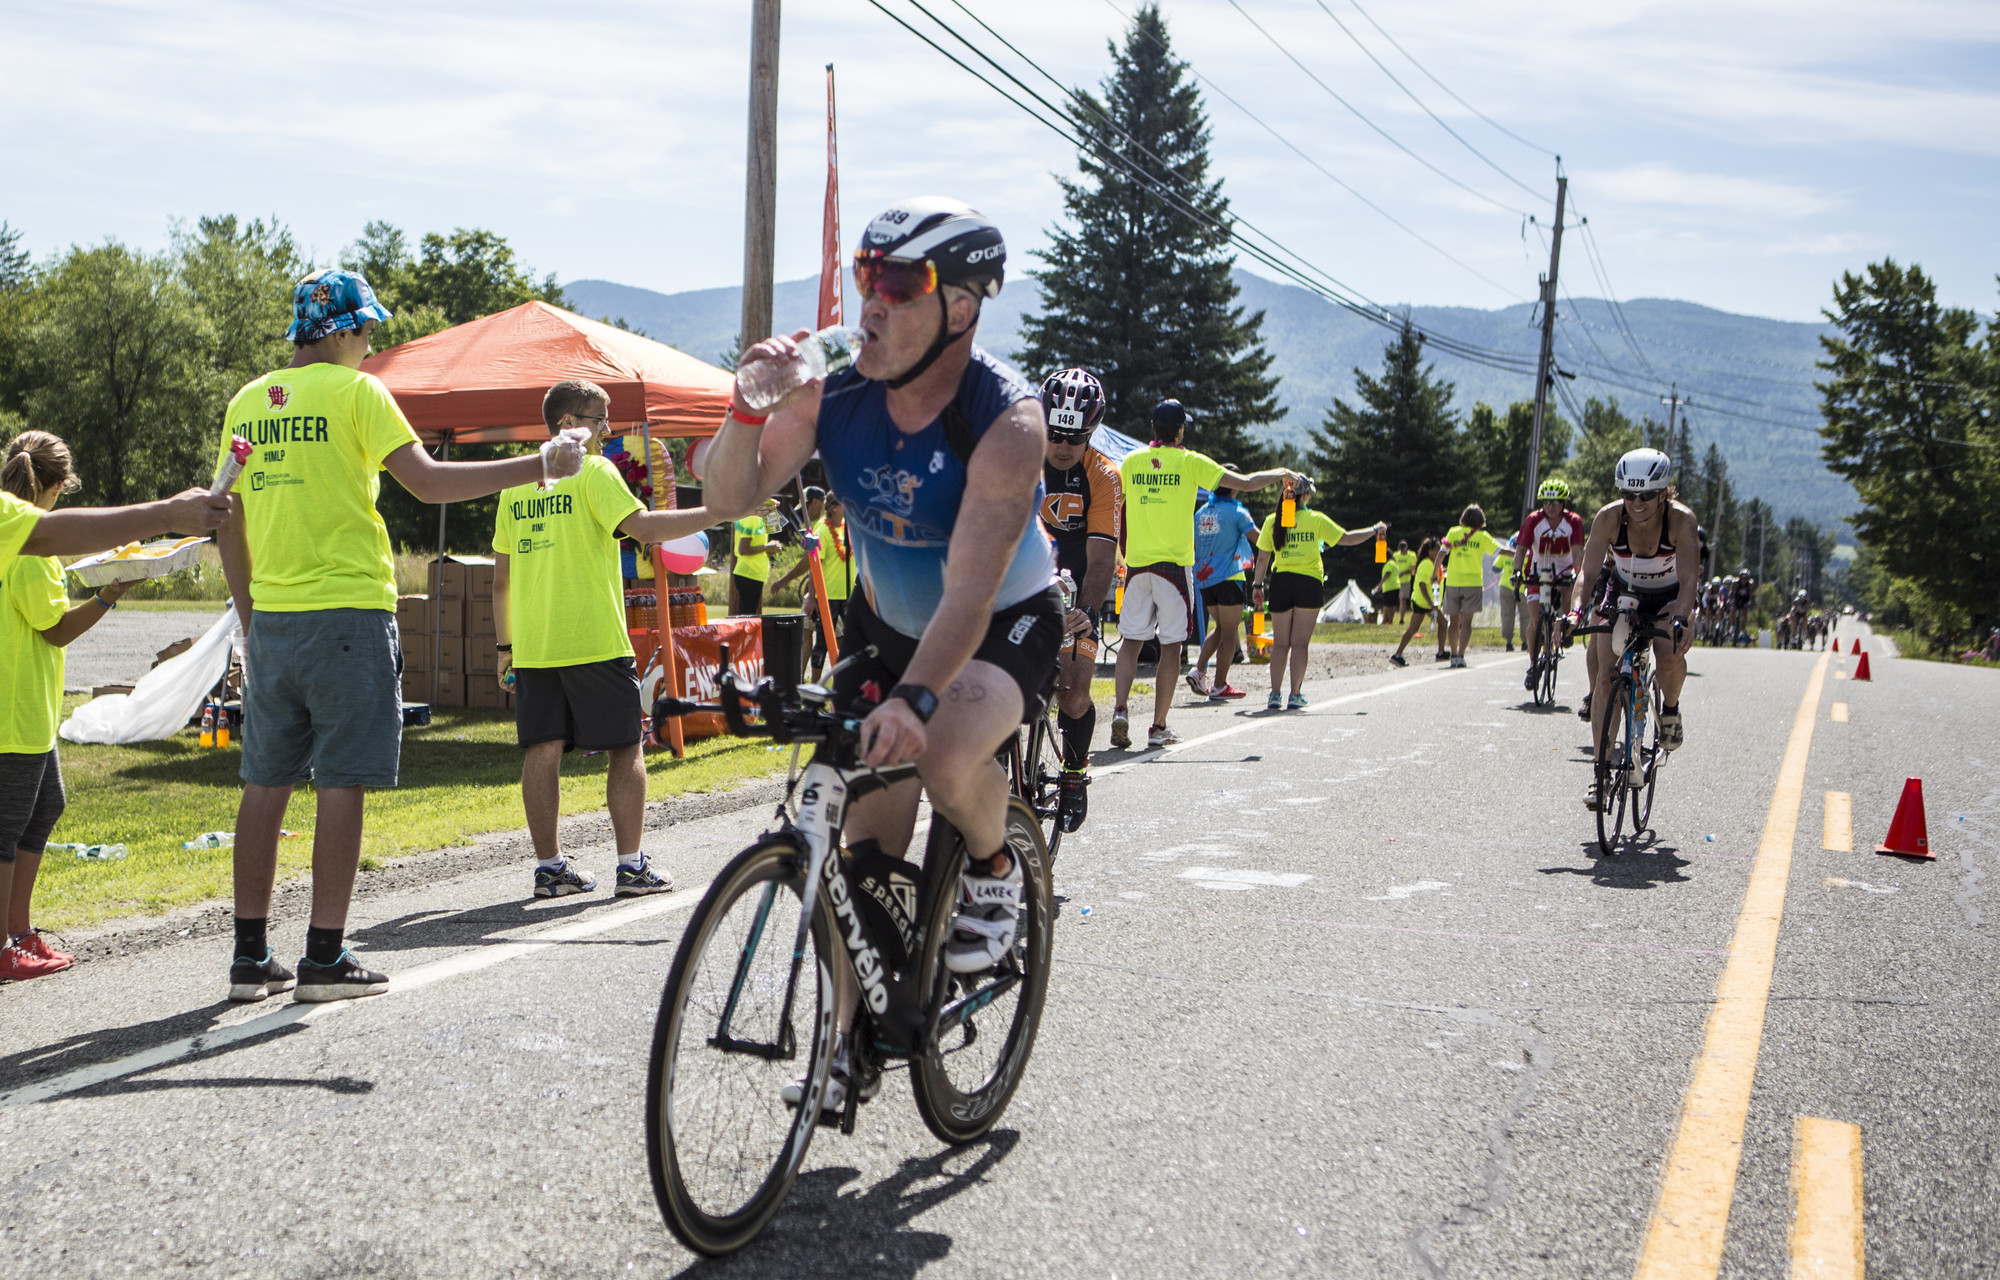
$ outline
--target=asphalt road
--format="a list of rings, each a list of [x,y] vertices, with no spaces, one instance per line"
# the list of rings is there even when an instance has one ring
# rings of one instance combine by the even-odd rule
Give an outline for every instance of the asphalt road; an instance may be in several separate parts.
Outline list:
[[[0,991],[0,1251],[10,1275],[395,1276],[1564,1276],[1714,1276],[1698,1241],[1708,1229],[1724,1276],[1787,1275],[1796,1249],[1852,1232],[1852,1164],[1811,1163],[1799,1116],[1858,1126],[1866,1268],[1878,1276],[1973,1276],[2000,1271],[2000,1008],[1993,976],[2000,864],[2000,681],[1990,672],[1890,659],[1874,648],[1872,683],[1833,678],[1854,659],[1755,651],[1697,651],[1685,703],[1689,740],[1664,773],[1650,847],[1603,860],[1585,809],[1581,721],[1524,705],[1520,657],[1316,682],[1305,714],[1188,707],[1175,714],[1188,745],[1165,755],[1101,755],[1088,826],[1066,843],[1056,876],[1063,903],[1045,1022],[1023,1086],[995,1133],[965,1150],[941,1149],[894,1074],[851,1138],[822,1130],[787,1208],[759,1242],[722,1264],[692,1259],[662,1227],[646,1175],[641,1098],[652,1017],[693,890],[632,907],[599,897],[530,904],[525,870],[482,870],[364,897],[353,938],[398,984],[389,995],[306,1017],[284,1000],[243,1010],[221,1003],[227,941],[195,937]],[[763,808],[683,822],[651,838],[683,886],[697,887],[768,818]],[[1906,774],[1924,778],[1934,862],[1875,856]],[[1826,792],[1851,796],[1853,853],[1821,849]],[[1725,1087],[1686,1108],[1692,1081],[1743,1083],[1734,1146]],[[582,854],[603,879],[612,859],[601,845]],[[303,946],[297,919],[278,931],[282,950]],[[1764,953],[1744,940],[1776,922]]]

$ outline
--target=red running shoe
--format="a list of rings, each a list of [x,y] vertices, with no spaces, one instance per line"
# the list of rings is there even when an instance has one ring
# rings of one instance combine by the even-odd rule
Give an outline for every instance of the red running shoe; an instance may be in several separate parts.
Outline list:
[[[15,945],[30,955],[45,962],[55,962],[58,966],[58,971],[74,965],[75,958],[72,954],[50,946],[38,931],[31,929],[27,934],[16,940]]]
[[[9,945],[0,949],[0,981],[18,981],[49,975],[69,966],[65,963],[45,961],[33,955],[16,945]]]
[[[1246,691],[1237,688],[1225,682],[1222,686],[1211,691],[1209,696],[1211,701],[1218,700],[1233,700],[1247,697]]]

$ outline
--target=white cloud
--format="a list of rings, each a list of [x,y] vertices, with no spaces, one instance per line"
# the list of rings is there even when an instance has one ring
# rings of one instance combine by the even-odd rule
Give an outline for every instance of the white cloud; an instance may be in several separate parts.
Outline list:
[[[1589,185],[1612,202],[1720,212],[1726,214],[1748,214],[1798,218],[1834,209],[1840,202],[1803,185],[1786,181],[1683,171],[1670,164],[1654,162],[1588,174]]]

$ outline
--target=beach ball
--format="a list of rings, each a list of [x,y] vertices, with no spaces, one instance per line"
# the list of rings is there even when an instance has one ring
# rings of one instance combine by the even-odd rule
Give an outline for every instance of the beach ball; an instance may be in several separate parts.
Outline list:
[[[708,542],[705,534],[698,532],[661,544],[660,553],[666,569],[671,573],[692,574],[702,567],[706,560],[708,552]]]

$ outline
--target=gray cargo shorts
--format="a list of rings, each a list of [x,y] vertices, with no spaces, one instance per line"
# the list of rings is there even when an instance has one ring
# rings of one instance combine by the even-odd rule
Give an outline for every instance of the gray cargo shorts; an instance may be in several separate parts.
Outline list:
[[[401,735],[401,652],[395,614],[382,610],[334,609],[304,612],[254,612],[249,634],[240,776],[249,784],[288,788],[308,781],[321,789],[354,786],[389,788],[397,786]]]

